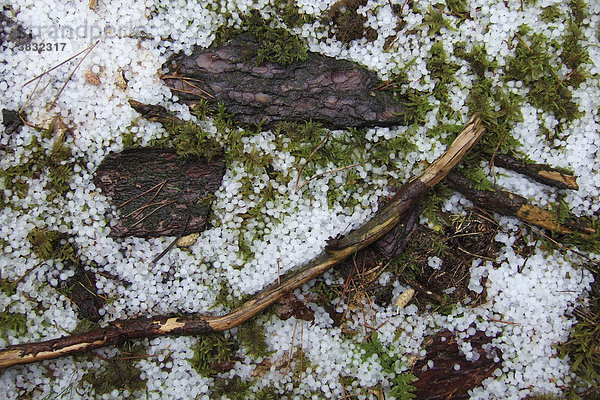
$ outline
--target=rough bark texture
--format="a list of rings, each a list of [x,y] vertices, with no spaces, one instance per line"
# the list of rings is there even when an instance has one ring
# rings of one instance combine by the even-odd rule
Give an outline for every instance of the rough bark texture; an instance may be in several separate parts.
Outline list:
[[[95,173],[94,182],[110,200],[113,206],[118,209],[120,216],[116,225],[111,228],[111,235],[116,237],[131,236],[151,237],[156,236],[175,236],[181,234],[188,216],[190,220],[183,234],[205,230],[213,194],[220,186],[225,169],[222,160],[216,157],[210,160],[195,158],[180,159],[174,150],[155,148],[132,148],[107,156]]]
[[[532,179],[542,183],[562,189],[568,189],[577,190],[579,187],[576,182],[576,178],[573,176],[552,168],[546,165],[540,164],[526,164],[518,160],[502,154],[497,154],[494,158],[494,165],[515,171],[527,176]]]
[[[171,73],[163,78],[174,94],[190,104],[206,98],[212,104],[223,103],[228,111],[235,114],[234,119],[237,123],[252,124],[262,123],[267,127],[278,121],[299,121],[308,120],[319,121],[328,126],[337,128],[396,125],[400,123],[404,108],[390,92],[372,91],[379,84],[376,74],[348,61],[338,60],[309,52],[307,61],[293,63],[284,67],[275,63],[257,63],[257,42],[248,35],[241,35],[226,45],[205,49],[198,49],[190,56],[181,55],[175,58]]]
[[[435,335],[432,342],[426,347],[427,353],[426,357],[417,361],[413,369],[413,373],[419,379],[412,385],[417,389],[415,393],[417,399],[440,400],[444,399],[460,400],[469,398],[468,391],[480,385],[483,380],[491,376],[496,368],[501,367],[501,361],[495,362],[493,358],[500,354],[490,353],[484,350],[485,345],[490,343],[491,339],[482,332],[478,332],[470,338],[464,341],[471,343],[473,353],[479,353],[479,359],[472,361],[467,361],[465,357],[460,351],[454,334],[449,331],[442,331]],[[429,361],[433,362],[433,368],[426,367]],[[459,365],[460,369],[455,369],[455,365]]]

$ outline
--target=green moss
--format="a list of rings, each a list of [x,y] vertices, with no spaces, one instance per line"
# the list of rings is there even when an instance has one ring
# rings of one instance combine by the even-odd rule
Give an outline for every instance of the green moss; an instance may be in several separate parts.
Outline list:
[[[75,165],[70,148],[65,144],[63,136],[59,135],[53,138],[52,127],[41,132],[41,137],[33,135],[29,144],[25,146],[25,151],[31,154],[19,164],[0,170],[0,177],[4,182],[4,187],[21,198],[27,195],[29,188],[29,182],[33,179],[38,179],[45,171],[50,178],[44,188],[50,192],[46,198],[50,201],[66,194],[70,188],[68,183],[74,174],[73,168]],[[53,140],[50,150],[43,150],[42,140]],[[9,203],[2,192],[1,204],[3,207]]]
[[[454,76],[459,66],[448,61],[448,57],[443,47],[443,43],[440,41],[436,41],[431,49],[430,57],[427,61],[427,67],[430,73],[431,79],[435,82],[435,86],[433,90],[433,94],[436,99],[440,101],[440,108],[438,114],[439,118],[444,118],[452,113],[451,103],[448,86],[452,82],[456,80]]]
[[[67,236],[56,231],[45,228],[39,228],[35,227],[28,233],[27,237],[32,247],[33,253],[41,260],[57,259],[63,261],[68,260],[75,263],[77,261],[75,249],[67,240]]]
[[[600,386],[600,322],[598,315],[595,315],[587,310],[580,315],[582,318],[572,329],[568,340],[558,347],[561,357],[569,356],[571,363],[571,371],[590,385],[597,390]]]
[[[440,231],[447,224],[444,220],[440,218],[441,214],[440,211],[442,203],[453,194],[452,190],[442,183],[437,185],[431,190],[429,192],[423,200],[422,203],[423,208],[422,215],[428,219],[434,226],[434,231]]]
[[[212,375],[217,373],[216,368],[220,365],[232,361],[237,349],[237,344],[234,340],[225,337],[223,333],[212,333],[200,338],[198,344],[193,348],[194,356],[188,360],[193,368],[199,373],[205,375]]]
[[[542,8],[541,17],[544,22],[548,23],[552,23],[557,21],[563,15],[560,9],[560,4],[557,3],[546,7]]]
[[[248,354],[255,358],[266,357],[270,354],[266,340],[263,326],[253,319],[252,319],[239,326],[237,337],[241,344],[246,350],[247,354]]]
[[[127,345],[127,351],[120,355],[105,361],[104,365],[94,370],[89,371],[83,376],[82,381],[91,385],[97,397],[110,393],[114,390],[122,391],[127,390],[130,392],[136,392],[146,388],[146,383],[141,377],[141,372],[137,365],[135,358],[136,355],[143,355],[145,348],[140,345]]]
[[[270,387],[265,387],[259,391],[254,394],[254,400],[276,400],[280,399],[280,395],[276,392],[274,388]]]
[[[70,332],[73,336],[74,335],[91,331],[99,328],[101,326],[97,323],[91,321],[87,319],[84,319],[79,321],[76,327]]]
[[[202,130],[199,126],[192,122],[186,122],[182,124],[173,124],[167,128],[172,140],[172,146],[176,149],[178,154],[183,157],[203,157],[209,160],[221,152],[221,149],[217,142],[210,138],[208,134]]]
[[[462,20],[467,18],[467,8],[468,2],[465,0],[445,0],[445,2],[451,14],[452,14]]]
[[[489,180],[485,171],[481,167],[472,165],[471,166],[467,166],[461,169],[461,173],[468,179],[472,182],[471,187],[476,190],[495,191],[493,183]]]
[[[577,89],[581,83],[587,79],[587,75],[579,68],[581,64],[590,62],[589,54],[586,49],[582,46],[581,42],[583,39],[582,29],[573,21],[569,21],[562,43],[563,49],[560,55],[561,61],[571,70],[565,78],[565,83]]]
[[[486,130],[486,135],[484,135],[473,151],[464,158],[463,165],[479,166],[479,161],[485,156],[489,157],[497,151],[505,154],[512,151],[521,144],[510,134],[516,122],[523,120],[520,109],[523,99],[512,93],[508,94],[500,88],[492,88],[492,83],[486,79],[475,81],[470,91],[466,104],[469,108],[469,114],[478,113]]]
[[[556,53],[557,44],[551,42],[543,35],[536,33],[530,34],[530,27],[522,26],[520,30],[514,56],[507,61],[506,73],[504,79],[522,81],[529,90],[527,98],[532,105],[554,115],[559,120],[564,119],[570,122],[579,116],[578,107],[572,99],[572,94],[567,85],[558,75],[553,64],[552,54]]]
[[[431,36],[438,35],[443,28],[450,30],[457,30],[451,24],[448,19],[444,18],[444,14],[442,11],[435,7],[430,6],[428,11],[423,19],[423,25],[428,27],[428,34]]]
[[[308,49],[302,40],[293,34],[284,26],[280,26],[276,20],[265,20],[257,10],[252,10],[249,14],[241,16],[242,22],[240,29],[234,29],[224,26],[219,29],[216,33],[216,43],[224,43],[243,32],[251,34],[258,42],[257,62],[261,63],[266,61],[278,63],[282,65],[288,65],[295,62],[306,60],[308,56]],[[283,7],[283,16],[291,23],[297,22],[292,5],[288,5],[287,7]]]
[[[397,373],[398,362],[397,358],[389,355],[386,349],[378,339],[377,332],[374,332],[367,341],[360,344],[361,349],[365,352],[362,355],[363,360],[367,360],[376,355],[378,361],[382,367],[384,372],[392,375],[391,382],[390,396],[395,398],[404,400],[413,399],[417,396],[414,394],[415,388],[411,384],[418,379],[413,375],[409,373]]]
[[[466,43],[460,43],[455,46],[454,54],[458,57],[463,59],[468,62],[473,73],[475,73],[480,80],[486,79],[486,72],[490,72],[497,68],[497,65],[495,61],[491,61],[488,56],[484,45],[474,44],[470,51],[466,51]]]
[[[294,0],[274,0],[272,3],[272,7],[276,10],[276,14],[283,22],[288,28],[292,28],[299,27],[306,23],[310,23],[314,22],[314,17],[305,14],[300,12],[298,6]]]
[[[575,24],[580,25],[587,16],[587,5],[584,0],[570,0],[568,4],[571,11],[571,16]]]
[[[406,99],[404,103],[406,110],[401,116],[401,125],[423,125],[426,120],[427,113],[435,108],[429,101],[429,94],[412,89],[408,89],[404,95]]]
[[[8,312],[10,311],[6,310],[0,313],[0,335],[3,339],[8,340],[9,335],[21,336],[27,333],[27,318],[25,314],[13,312]]]
[[[252,385],[252,382],[243,380],[237,376],[232,379],[230,378],[217,378],[214,383],[212,397],[216,399],[223,398],[231,400],[246,400],[250,398],[250,389]]]

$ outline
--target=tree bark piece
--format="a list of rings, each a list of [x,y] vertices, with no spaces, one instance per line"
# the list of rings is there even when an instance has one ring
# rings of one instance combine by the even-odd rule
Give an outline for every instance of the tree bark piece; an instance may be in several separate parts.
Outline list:
[[[114,321],[104,328],[81,334],[35,343],[14,345],[0,351],[0,369],[14,365],[30,363],[78,353],[111,345],[115,345],[129,339],[150,338],[167,335],[197,335],[230,329],[248,320],[277,301],[285,295],[320,275],[359,250],[371,244],[391,230],[407,210],[432,187],[440,181],[454,167],[479,139],[484,131],[479,118],[474,116],[443,155],[418,176],[401,188],[391,202],[380,211],[368,222],[332,244],[328,245],[324,251],[313,260],[296,271],[281,279],[281,283],[272,285],[228,314],[222,316],[200,315],[167,317],[163,316]]]
[[[118,153],[111,154],[104,159],[95,173],[94,182],[110,200],[111,204],[118,209],[120,216],[118,222],[111,229],[111,236],[117,237],[132,236],[150,237],[159,236],[174,236],[182,234],[188,214],[189,222],[183,234],[201,231],[206,228],[213,194],[220,186],[225,169],[222,159],[215,157],[210,160],[190,157],[185,159],[177,156],[175,150],[156,148],[131,148]]]
[[[257,63],[257,41],[248,35],[241,35],[228,43],[218,47],[196,49],[191,56],[182,55],[175,57],[172,71],[163,78],[174,94],[192,106],[201,99],[206,99],[210,104],[222,103],[230,113],[234,113],[234,122],[245,124],[263,123],[267,128],[279,121],[301,121],[308,120],[319,121],[330,127],[337,128],[398,125],[402,120],[400,115],[405,109],[390,92],[372,91],[379,83],[376,74],[348,61],[338,60],[309,52],[307,61],[297,62],[284,67],[275,63]]]
[[[503,154],[496,154],[494,158],[494,165],[504,168],[509,169],[527,176],[536,181],[561,189],[567,189],[578,190],[579,188],[575,177],[543,164],[527,164]]]
[[[417,361],[413,369],[413,373],[419,379],[412,384],[416,389],[415,395],[417,399],[440,400],[450,399],[455,400],[469,399],[468,391],[480,385],[483,380],[491,376],[495,370],[501,366],[501,361],[495,362],[494,358],[500,354],[490,354],[484,350],[484,346],[492,341],[482,332],[478,332],[470,338],[465,340],[471,344],[473,353],[477,352],[479,356],[478,360],[468,361],[460,351],[454,334],[448,330],[437,333],[430,344],[426,347],[427,353],[426,357]],[[429,361],[433,362],[433,368],[426,367]],[[460,369],[455,369],[457,364]]]
[[[464,195],[479,207],[501,214],[513,216],[517,217],[523,221],[539,227],[563,234],[571,234],[577,232],[586,237],[595,233],[595,230],[576,220],[570,220],[561,225],[556,223],[554,213],[531,204],[523,197],[517,194],[504,190],[497,189],[493,191],[479,190],[473,188],[473,183],[458,172],[452,171],[447,177],[446,181],[448,186]]]

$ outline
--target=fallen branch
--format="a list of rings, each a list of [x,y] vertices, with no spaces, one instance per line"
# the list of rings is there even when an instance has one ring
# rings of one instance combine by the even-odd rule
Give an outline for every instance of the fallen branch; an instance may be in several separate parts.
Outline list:
[[[517,194],[504,190],[497,189],[493,191],[479,190],[473,188],[473,183],[459,173],[452,171],[447,177],[446,182],[450,188],[461,193],[474,203],[479,207],[504,215],[515,216],[523,221],[539,227],[563,234],[572,234],[577,232],[584,238],[595,233],[595,230],[576,220],[571,220],[561,224],[555,222],[555,215],[551,212],[531,204],[523,197]]]
[[[561,189],[567,189],[578,190],[579,187],[574,176],[563,172],[557,169],[541,164],[527,164],[503,154],[497,154],[494,158],[494,165],[504,168],[509,169],[527,176],[536,181]]]
[[[460,161],[482,135],[484,130],[478,117],[474,115],[446,152],[422,173],[400,189],[387,206],[377,213],[371,220],[342,238],[331,241],[323,252],[313,260],[288,276],[249,300],[228,314],[221,316],[197,315],[178,317],[162,316],[113,321],[107,327],[84,333],[36,343],[13,345],[0,351],[0,368],[29,363],[71,355],[107,346],[116,345],[130,339],[150,338],[159,336],[196,335],[231,329],[256,315],[286,294],[315,278],[357,251],[369,245],[390,231],[406,212],[432,187],[447,175]]]

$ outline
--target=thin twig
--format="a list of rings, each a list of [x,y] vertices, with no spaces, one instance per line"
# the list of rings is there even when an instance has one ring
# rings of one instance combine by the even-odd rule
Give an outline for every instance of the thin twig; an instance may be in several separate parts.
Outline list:
[[[51,109],[55,104],[56,102],[75,72],[87,56],[99,42],[101,40],[97,40],[93,45],[91,45],[85,54],[82,58],[76,65],[74,69],[73,69],[61,88],[58,92],[55,98],[51,104],[50,107]]]
[[[303,187],[307,184],[314,180],[326,175],[341,171],[347,169],[360,165],[360,163],[356,163],[354,164],[338,168],[322,173],[316,175],[306,181],[295,190],[295,192],[297,192]]]
[[[53,67],[48,70],[45,71],[33,78],[24,84],[23,87],[27,85],[37,79],[38,79],[44,75],[58,68],[73,59],[81,54],[87,50],[89,48],[87,48],[83,50],[64,61]],[[94,47],[99,41],[99,40],[93,45]]]
[[[151,263],[153,265],[155,264],[170,251],[177,242],[184,234],[188,226],[190,219],[190,214],[188,211],[186,214],[186,219],[184,223],[181,231],[179,235],[175,237],[165,250],[164,250],[156,257],[155,257]]]
[[[161,200],[161,201],[153,203],[149,203],[142,206],[132,211],[128,214],[122,217],[122,219],[123,219],[127,218],[135,214],[133,217],[134,219],[138,216],[140,212],[149,207],[157,205],[161,205],[168,201],[169,200]]]
[[[139,224],[155,212],[164,207],[168,205],[172,204],[176,202],[175,200],[168,202],[156,208],[149,213],[141,219],[129,227],[131,228]]]
[[[284,375],[287,375],[288,372],[290,367],[291,362],[294,352],[294,340],[297,327],[298,319],[296,319],[292,336],[290,351],[288,359],[288,361]]]
[[[139,194],[134,197],[127,200],[118,206],[118,208],[120,208],[132,201],[148,193],[158,187],[158,186],[163,185],[167,182],[167,179],[166,179],[162,182],[157,184],[151,188]]]
[[[330,135],[330,131],[328,131],[324,138],[321,141],[313,150],[303,165],[299,170],[295,186],[295,192],[297,192],[299,188],[298,187],[299,181],[301,177],[303,171],[306,166],[311,159],[318,150],[322,147],[329,136]]]

